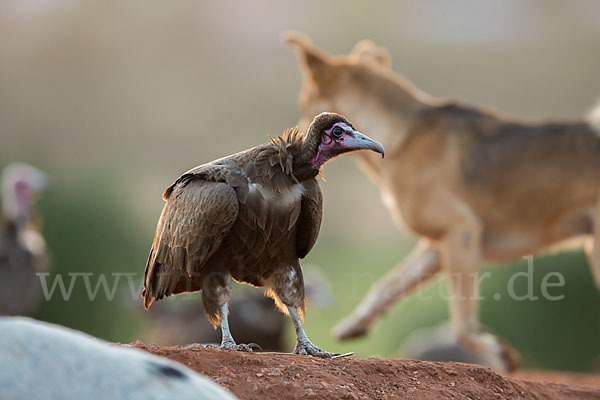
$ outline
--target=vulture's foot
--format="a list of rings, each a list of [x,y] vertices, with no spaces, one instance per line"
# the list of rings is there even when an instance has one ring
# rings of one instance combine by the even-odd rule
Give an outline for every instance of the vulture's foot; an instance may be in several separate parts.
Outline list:
[[[319,348],[310,342],[310,341],[302,343],[298,342],[295,349],[294,348],[293,354],[306,355],[315,356],[313,357],[330,358],[341,355],[338,353],[333,353],[327,352]]]
[[[254,343],[244,344],[237,344],[233,342],[223,342],[220,347],[223,349],[236,351],[249,352],[256,350],[260,351],[262,349],[259,345]]]

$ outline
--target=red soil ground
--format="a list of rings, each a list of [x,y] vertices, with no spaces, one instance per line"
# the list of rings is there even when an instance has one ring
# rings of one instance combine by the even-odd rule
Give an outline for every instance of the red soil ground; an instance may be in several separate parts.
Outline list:
[[[600,376],[541,372],[524,372],[510,376],[500,375],[486,368],[467,364],[426,362],[403,359],[387,359],[369,358],[365,359],[345,358],[330,360],[301,356],[259,353],[242,353],[216,349],[173,347],[163,347],[135,342],[132,346],[181,363],[190,368],[211,378],[229,390],[241,399],[389,399],[393,398],[426,399],[600,399]]]

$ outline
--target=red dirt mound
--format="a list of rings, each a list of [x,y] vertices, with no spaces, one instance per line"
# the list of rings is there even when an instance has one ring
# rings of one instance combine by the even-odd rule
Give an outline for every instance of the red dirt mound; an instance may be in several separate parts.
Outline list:
[[[534,381],[499,375],[486,368],[466,364],[425,362],[403,359],[386,359],[370,358],[364,359],[344,358],[328,360],[302,356],[256,353],[242,353],[216,349],[173,347],[163,347],[136,342],[131,346],[177,361],[198,372],[207,375],[242,399],[355,399],[388,399],[392,398],[427,399],[600,399],[600,386],[587,386],[568,383],[542,382],[545,376],[537,374]],[[550,378],[556,380],[559,375],[553,373]]]

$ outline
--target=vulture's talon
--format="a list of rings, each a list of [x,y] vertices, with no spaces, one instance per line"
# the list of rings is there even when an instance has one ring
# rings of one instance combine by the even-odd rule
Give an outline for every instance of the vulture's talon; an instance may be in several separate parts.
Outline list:
[[[307,356],[308,354],[305,348],[298,348],[294,349],[293,354],[302,355]]]
[[[262,351],[262,347],[259,345],[255,343],[249,343],[248,346],[252,351]]]
[[[324,358],[332,358],[341,354],[337,353],[333,353],[327,352],[310,343],[307,344],[297,344],[297,345],[293,353],[294,354]]]
[[[253,343],[249,344],[238,344],[227,342],[228,343],[223,343],[220,347],[222,349],[235,351],[248,352],[252,352],[254,347],[255,346],[259,346]]]

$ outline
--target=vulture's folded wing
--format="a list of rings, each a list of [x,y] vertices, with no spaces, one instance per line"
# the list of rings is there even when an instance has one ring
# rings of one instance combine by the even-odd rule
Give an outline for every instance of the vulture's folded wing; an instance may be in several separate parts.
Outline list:
[[[219,247],[238,217],[239,203],[235,190],[228,184],[223,182],[214,182],[192,178],[174,185],[170,190],[167,201],[160,217],[145,272],[143,296],[147,308],[154,298],[159,299],[172,293],[182,278],[191,278],[200,274],[205,263]]]
[[[297,254],[299,258],[304,258],[310,251],[316,242],[320,228],[322,216],[322,194],[316,178],[308,181],[304,182],[305,192],[302,198],[300,215],[297,224],[297,231],[296,242]]]

